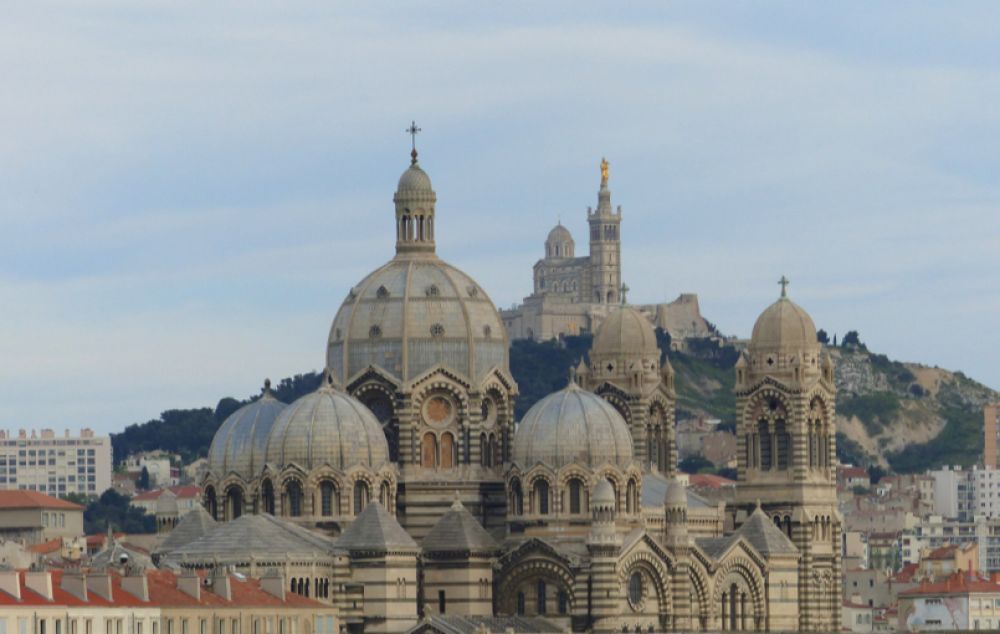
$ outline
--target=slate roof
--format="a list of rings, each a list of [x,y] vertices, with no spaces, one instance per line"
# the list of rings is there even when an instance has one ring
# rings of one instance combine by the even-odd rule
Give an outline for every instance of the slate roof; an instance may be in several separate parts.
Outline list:
[[[734,535],[742,536],[760,553],[764,555],[775,554],[798,554],[798,550],[795,546],[780,529],[776,527],[769,517],[758,507],[748,518],[744,524],[738,529]]]
[[[176,561],[197,561],[214,562],[245,561],[251,558],[275,558],[282,560],[288,557],[300,557],[332,552],[335,546],[333,541],[288,521],[264,513],[243,515],[235,520],[219,524],[199,539],[175,549],[168,554],[169,558]]]
[[[500,547],[492,537],[457,499],[449,511],[442,516],[422,541],[422,547],[425,552],[471,552],[496,551]]]
[[[336,548],[353,552],[384,552],[398,550],[419,550],[418,545],[391,514],[379,502],[371,502],[345,531],[336,542]]]
[[[698,538],[694,541],[707,555],[713,559],[718,559],[729,547],[734,540],[734,536],[727,536],[725,537]]]
[[[662,508],[670,480],[660,474],[644,473],[641,494],[641,507]],[[687,496],[687,505],[689,509],[700,508],[715,508],[716,505],[712,503],[705,498],[693,492],[689,486],[685,489]]]
[[[167,534],[154,550],[154,554],[165,554],[191,543],[201,538],[216,527],[216,522],[201,505],[196,505],[194,509],[183,516],[176,526]]]
[[[543,618],[537,617],[505,616],[498,617],[478,616],[445,616],[435,615],[424,619],[406,631],[406,634],[472,634],[483,631],[484,625],[487,632],[496,633],[513,632],[517,634],[535,634],[562,633],[564,629]]]

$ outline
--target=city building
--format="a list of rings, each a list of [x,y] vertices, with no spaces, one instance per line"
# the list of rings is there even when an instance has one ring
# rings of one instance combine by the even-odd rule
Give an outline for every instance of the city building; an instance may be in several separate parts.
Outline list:
[[[500,312],[510,339],[548,340],[563,335],[578,335],[585,332],[596,333],[601,323],[620,304],[627,289],[621,282],[621,235],[622,209],[613,207],[608,182],[608,163],[602,160],[597,209],[588,208],[586,217],[589,228],[589,254],[576,256],[575,242],[569,229],[560,222],[549,232],[544,245],[544,256],[533,267],[533,291],[521,304]],[[697,295],[683,293],[673,302],[635,307],[651,324],[664,330],[677,342],[689,337],[710,337],[716,334],[700,314]]]
[[[149,488],[173,487],[179,484],[180,476],[180,468],[171,466],[175,461],[179,463],[179,456],[162,451],[150,451],[131,455],[126,458],[125,463],[126,472],[133,480],[137,480],[145,469],[149,477]]]
[[[57,436],[51,428],[28,432],[22,429],[16,437],[8,432],[0,430],[0,489],[18,489],[41,492],[56,496],[63,496],[69,493],[78,493],[92,496],[100,494],[111,486],[112,454],[110,438],[106,436],[96,436],[91,429],[81,429],[79,436],[71,436],[68,429],[62,436]]]
[[[0,490],[0,537],[7,539],[20,539],[32,544],[49,541],[58,538],[73,538],[83,535],[83,506],[37,492],[24,490]]]
[[[0,631],[12,634],[267,634],[336,634],[340,631],[335,609],[330,606],[286,590],[286,581],[275,571],[267,572],[258,580],[217,570],[211,573],[190,571],[179,574],[164,570],[140,570],[124,567],[105,570],[0,570]]]
[[[325,374],[319,389],[287,405],[277,400],[266,382],[260,397],[231,414],[218,429],[210,449],[202,503],[215,525],[191,514],[163,528],[195,533],[152,552],[161,564],[189,570],[230,567],[253,578],[269,567],[279,568],[294,592],[332,604],[348,632],[403,632],[421,617],[546,617],[564,629],[593,632],[755,630],[835,631],[841,615],[841,521],[837,510],[833,361],[821,348],[812,318],[788,297],[784,278],[779,298],[761,313],[736,368],[738,478],[733,502],[710,501],[687,489],[677,474],[673,371],[657,344],[652,323],[618,294],[617,281],[591,280],[607,312],[594,337],[588,360],[571,371],[567,385],[534,403],[515,428],[513,412],[518,389],[509,372],[507,331],[486,292],[469,276],[436,257],[436,195],[414,152],[393,197],[396,256],[350,289],[330,328]],[[593,213],[602,270],[617,266],[617,227],[603,175],[600,210]],[[173,519],[173,504],[158,505],[156,518]]]
[[[983,464],[988,468],[996,470],[1000,469],[1000,403],[991,403],[984,406],[984,445]]]
[[[175,497],[177,503],[178,515],[182,517],[196,508],[201,506],[202,492],[201,487],[194,485],[179,485],[166,488],[160,488],[141,493],[133,497],[130,502],[134,506],[141,508],[148,514],[155,514],[158,500],[167,490]]]
[[[968,542],[964,544],[950,544],[933,549],[927,549],[921,553],[917,574],[919,578],[936,580],[947,577],[956,572],[977,572],[979,568],[979,542]]]
[[[974,573],[956,572],[942,581],[923,581],[918,586],[899,593],[898,619],[897,624],[898,629],[904,631],[973,630],[1000,630],[1000,584],[996,579]]]
[[[946,518],[964,521],[972,521],[976,508],[976,503],[973,478],[970,471],[964,470],[958,466],[951,468],[946,466],[941,469],[931,471],[930,475],[934,480],[934,501],[933,512]]]

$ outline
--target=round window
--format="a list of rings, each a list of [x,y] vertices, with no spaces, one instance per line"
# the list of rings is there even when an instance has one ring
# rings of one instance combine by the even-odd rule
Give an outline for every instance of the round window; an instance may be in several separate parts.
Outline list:
[[[481,405],[481,415],[483,424],[488,427],[493,425],[496,421],[497,415],[497,410],[496,405],[491,398],[487,397],[482,400]]]
[[[454,414],[454,406],[451,400],[444,396],[440,395],[435,395],[427,400],[423,408],[423,414],[426,421],[432,424],[445,424],[451,421]]]

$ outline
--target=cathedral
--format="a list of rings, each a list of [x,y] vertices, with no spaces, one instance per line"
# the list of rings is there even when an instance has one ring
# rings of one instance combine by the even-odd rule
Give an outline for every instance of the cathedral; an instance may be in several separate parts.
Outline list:
[[[572,237],[552,232],[550,255],[571,262],[556,274],[536,275],[536,287],[593,299],[607,308],[587,358],[568,370],[565,387],[537,401],[518,422],[513,413],[518,390],[508,367],[509,341],[504,322],[485,290],[468,275],[438,258],[435,241],[437,195],[414,150],[394,194],[395,256],[348,290],[328,332],[324,378],[318,390],[286,405],[276,399],[266,383],[260,397],[232,414],[215,433],[204,484],[204,508],[175,522],[165,508],[161,526],[173,529],[153,555],[158,564],[189,568],[228,566],[255,577],[280,568],[293,591],[336,606],[342,632],[455,631],[433,623],[542,618],[560,631],[599,632],[725,631],[835,631],[840,628],[841,526],[835,491],[834,382],[832,360],[820,350],[812,318],[785,293],[762,312],[735,369],[739,452],[737,505],[714,504],[687,489],[677,466],[674,374],[646,314],[622,301],[618,268],[620,211],[612,212],[605,163],[598,209],[592,213],[592,260],[587,270],[574,268]]]

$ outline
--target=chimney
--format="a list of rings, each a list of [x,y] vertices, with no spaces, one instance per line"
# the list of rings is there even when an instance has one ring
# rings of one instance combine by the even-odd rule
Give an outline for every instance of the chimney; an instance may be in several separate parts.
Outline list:
[[[121,581],[122,589],[133,596],[144,602],[149,602],[149,593],[147,576],[143,571],[133,570],[127,570]]]
[[[225,567],[217,567],[212,571],[210,587],[211,592],[227,601],[231,601],[232,597],[231,578]]]
[[[177,586],[179,590],[192,597],[196,600],[200,602],[201,582],[201,578],[192,569],[187,569],[177,576]]]
[[[49,601],[53,600],[53,591],[51,575],[50,571],[27,571],[25,574],[25,587],[42,596]]]
[[[85,602],[88,601],[88,596],[86,582],[86,576],[78,570],[74,571],[65,571],[62,576],[60,586],[62,590]]]
[[[285,601],[285,583],[284,578],[278,570],[272,568],[266,572],[264,576],[260,578],[260,586],[262,590],[282,601]]]
[[[102,573],[89,575],[85,578],[87,591],[92,592],[98,596],[108,601],[113,601],[111,577],[109,573]]]
[[[20,575],[18,571],[14,570],[0,570],[0,591],[4,592],[20,602],[21,598],[20,585]]]

